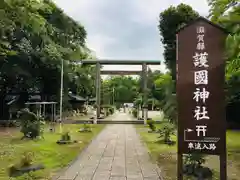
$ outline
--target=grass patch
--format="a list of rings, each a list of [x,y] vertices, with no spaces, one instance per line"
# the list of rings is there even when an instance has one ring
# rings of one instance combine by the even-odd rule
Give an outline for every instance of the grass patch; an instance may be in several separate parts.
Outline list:
[[[136,125],[136,128],[142,139],[146,144],[154,160],[158,162],[158,164],[161,169],[164,180],[175,180],[177,176],[177,144],[170,146],[160,143],[158,138],[160,134],[156,133],[148,133],[148,128],[141,125]],[[240,140],[239,142],[240,135],[240,131],[232,131],[228,130],[227,133],[227,148],[228,152],[227,154],[228,162],[227,166],[228,170],[228,180],[239,180],[240,174]],[[207,161],[205,165],[206,166],[214,170],[214,179],[219,179],[219,158],[216,156],[206,156]],[[157,123],[156,127],[159,128],[163,125]],[[172,136],[172,140],[177,140],[176,136]]]
[[[4,180],[9,179],[8,174],[7,168],[12,164],[18,163],[24,151],[31,151],[35,154],[34,163],[43,163],[46,169],[28,174],[15,178],[11,178],[11,180],[18,180],[49,179],[53,175],[59,170],[69,164],[83,149],[92,139],[94,137],[103,129],[104,125],[92,125],[92,133],[82,133],[78,132],[82,125],[68,124],[70,125],[63,125],[63,132],[69,131],[71,136],[73,140],[79,141],[79,143],[75,143],[67,145],[59,145],[55,142],[60,139],[62,134],[59,133],[59,127],[56,127],[56,132],[54,133],[49,131],[49,128],[46,128],[46,132],[44,134],[44,139],[38,140],[21,140],[22,135],[18,129],[3,132],[2,130],[0,133],[1,137],[0,142],[0,180]]]
[[[87,120],[92,116],[88,115],[80,114],[82,115],[76,115],[67,117],[66,120],[81,120],[79,121],[83,120]]]

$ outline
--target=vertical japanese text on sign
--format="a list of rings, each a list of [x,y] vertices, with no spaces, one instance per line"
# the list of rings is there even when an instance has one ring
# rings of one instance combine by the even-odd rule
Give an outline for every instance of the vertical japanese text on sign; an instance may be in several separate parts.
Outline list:
[[[223,92],[224,76],[223,55],[218,45],[223,42],[224,39],[223,32],[215,27],[207,21],[200,19],[200,20],[184,28],[178,33],[177,48],[178,46],[177,68],[178,66],[177,85],[178,111],[179,117],[179,139],[180,143],[179,148],[181,152],[188,153],[199,151],[209,154],[219,154],[223,146],[221,144],[221,133],[224,132],[223,124],[224,119]],[[218,131],[216,131],[215,126],[218,122],[222,123]],[[182,42],[187,39],[188,41],[186,44]],[[222,111],[222,116],[218,113]],[[219,51],[219,55],[215,53]],[[201,148],[198,147],[200,143]],[[220,62],[219,59],[223,59]],[[190,94],[192,96],[186,96]]]
[[[178,115],[178,179],[182,180],[182,163],[183,165],[182,155],[197,152],[207,154],[220,155],[220,173],[221,180],[226,180],[226,131],[225,110],[224,87],[224,83],[225,79],[224,74],[225,70],[224,51],[224,46],[226,35],[222,28],[212,23],[203,17],[199,17],[193,22],[180,29],[177,34],[177,93]]]

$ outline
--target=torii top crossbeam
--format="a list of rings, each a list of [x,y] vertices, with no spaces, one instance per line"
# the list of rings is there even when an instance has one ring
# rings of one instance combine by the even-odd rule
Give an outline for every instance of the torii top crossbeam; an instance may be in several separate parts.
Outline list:
[[[101,75],[141,75],[142,73],[142,71],[112,71],[102,70],[101,73]]]
[[[104,59],[94,60],[91,59],[87,60],[81,60],[81,63],[84,64],[89,64],[93,65],[99,63],[102,65],[141,65],[146,63],[148,65],[160,65],[161,63],[161,61],[159,60],[118,60]]]

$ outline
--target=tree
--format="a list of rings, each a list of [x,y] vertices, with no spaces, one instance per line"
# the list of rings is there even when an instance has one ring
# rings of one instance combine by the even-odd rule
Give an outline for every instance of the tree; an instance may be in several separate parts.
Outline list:
[[[209,16],[211,19],[211,20],[215,22],[219,20],[219,18],[220,18],[225,16],[227,12],[228,11],[234,8],[238,8],[239,4],[239,1],[237,0],[208,0],[208,4],[210,7],[210,12]],[[235,14],[237,18],[237,16],[239,15]],[[237,20],[236,18],[235,20]]]
[[[240,64],[239,58],[240,40],[240,29],[239,25],[240,13],[240,3],[236,0],[209,0],[210,11],[210,15],[209,16],[213,22],[218,23],[227,29],[231,33],[228,37],[226,41],[226,50],[228,58],[227,71],[228,72],[235,72],[239,70]]]
[[[113,101],[114,99],[114,103],[119,103],[121,104],[129,102],[133,102],[135,98],[136,98],[138,93],[136,90],[137,88],[138,90],[137,80],[129,76],[114,76],[104,81],[103,80],[102,90],[105,103],[109,102],[109,103]]]
[[[227,57],[226,76],[226,81],[227,103],[227,107],[226,105],[227,113],[227,120],[229,121],[240,122],[238,117],[238,113],[240,104],[240,60],[240,29],[239,25],[240,13],[240,3],[236,0],[208,0],[210,8],[210,12],[209,16],[213,22],[218,23],[227,29],[230,33],[226,40],[226,53]]]
[[[37,0],[4,0],[0,6],[0,13],[1,17],[0,24],[1,31],[0,32],[0,65],[1,69],[0,78],[0,101],[3,106],[0,111],[0,117],[9,118],[3,113],[7,112],[8,105],[5,99],[8,94],[21,95],[18,103],[21,108],[27,100],[29,94],[37,92],[45,95],[42,100],[49,101],[58,101],[60,84],[61,62],[64,61],[64,95],[66,98],[70,88],[85,96],[89,93],[92,93],[92,87],[91,82],[93,78],[93,68],[88,67],[80,67],[71,63],[79,59],[89,58],[90,52],[85,45],[86,33],[84,27],[63,13],[55,4],[48,0],[39,1]],[[78,77],[84,83],[81,83],[72,77]],[[90,74],[82,76],[81,72]]]
[[[31,112],[27,109],[23,109],[21,112],[21,131],[23,134],[23,138],[36,138],[43,135],[44,125],[40,117],[39,117],[35,114]]]
[[[164,62],[171,73],[174,80],[176,79],[176,31],[183,26],[187,24],[195,19],[199,16],[197,12],[193,10],[191,6],[183,4],[181,4],[176,7],[172,6],[160,13],[159,19],[159,23],[158,27],[162,38],[161,40],[164,46],[164,57],[165,61]]]
[[[165,116],[170,122],[175,123],[176,123],[177,117],[177,104],[175,90],[175,81],[172,80],[172,78],[171,74],[167,73],[160,76],[155,82],[155,90],[153,94],[153,97],[157,99],[160,103],[160,106]]]

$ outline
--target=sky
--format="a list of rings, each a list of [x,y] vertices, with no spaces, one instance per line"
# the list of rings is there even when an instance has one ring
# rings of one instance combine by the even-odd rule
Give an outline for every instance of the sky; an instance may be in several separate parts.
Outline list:
[[[155,60],[164,61],[163,53],[164,49],[160,41],[161,37],[158,28],[158,19],[160,13],[172,5],[177,5],[180,3],[184,3],[189,5],[201,15],[206,17],[209,9],[207,4],[207,0],[54,0],[58,7],[64,10],[65,13],[84,26],[87,32],[87,45],[96,55],[97,59],[108,59],[119,60],[123,59],[140,60]],[[117,65],[109,65],[102,68],[105,70],[141,70],[141,66]],[[151,70],[160,70],[166,73],[166,68],[164,64],[160,64],[162,65],[150,66]]]

